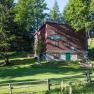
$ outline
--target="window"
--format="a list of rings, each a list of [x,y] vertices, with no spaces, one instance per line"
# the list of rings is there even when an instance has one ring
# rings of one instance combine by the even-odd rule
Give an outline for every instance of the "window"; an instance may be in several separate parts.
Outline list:
[[[48,36],[48,39],[52,41],[53,41],[54,46],[60,47],[59,46],[59,41],[64,40],[66,39],[62,36],[57,34],[53,34],[53,35]]]
[[[58,41],[65,39],[60,35],[54,34],[55,35],[50,35],[48,38],[49,40]]]

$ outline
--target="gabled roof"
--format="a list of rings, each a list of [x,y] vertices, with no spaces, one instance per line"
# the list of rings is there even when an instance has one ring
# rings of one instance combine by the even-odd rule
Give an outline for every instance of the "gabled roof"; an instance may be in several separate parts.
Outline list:
[[[46,22],[39,28],[39,32],[46,24],[53,26],[63,26],[63,28],[68,29],[74,30],[72,28],[66,24],[57,23],[53,22]]]
[[[81,38],[85,37],[85,32],[82,31],[84,30],[81,30],[77,32],[75,31],[77,30],[75,30],[68,25],[69,24],[64,24],[51,22],[45,22],[40,28],[38,31],[42,31],[41,30],[44,26],[49,25],[57,29],[61,32],[63,32],[67,34],[72,34],[72,36],[83,37]]]

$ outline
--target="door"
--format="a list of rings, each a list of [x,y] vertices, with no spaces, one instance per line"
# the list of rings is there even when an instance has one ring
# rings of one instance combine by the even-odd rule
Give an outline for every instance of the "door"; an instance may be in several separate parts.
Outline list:
[[[66,53],[66,61],[70,61],[71,59],[71,54],[70,53]]]

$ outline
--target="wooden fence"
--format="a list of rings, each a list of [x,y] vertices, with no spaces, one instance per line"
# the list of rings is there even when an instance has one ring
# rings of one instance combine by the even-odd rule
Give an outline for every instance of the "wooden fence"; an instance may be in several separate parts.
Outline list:
[[[38,92],[47,92],[45,91],[49,92],[56,89],[59,89],[59,92],[62,94],[74,94],[72,93],[73,89],[72,86],[75,85],[78,87],[80,87],[76,85],[80,84],[81,86],[83,83],[83,85],[86,83],[80,82],[81,83],[75,82],[77,83],[73,82],[64,82],[61,78],[57,79],[59,78],[55,78],[51,79],[47,79],[36,81],[30,81],[18,82],[14,82],[2,84],[0,84],[0,94],[42,94]],[[69,93],[63,93],[67,91]],[[46,93],[41,93],[44,94]]]
[[[43,79],[45,80],[31,81],[17,82],[6,83],[4,84],[0,84],[0,94],[24,94],[25,93],[26,94],[31,93],[29,94],[34,94],[32,93],[36,94],[36,92],[48,91],[49,92],[52,90],[50,89],[60,88],[60,84],[61,80],[60,81],[57,79]]]

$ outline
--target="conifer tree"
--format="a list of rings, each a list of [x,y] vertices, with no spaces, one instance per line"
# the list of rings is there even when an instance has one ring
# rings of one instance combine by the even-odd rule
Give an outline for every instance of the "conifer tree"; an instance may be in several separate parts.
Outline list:
[[[0,55],[4,57],[5,59],[5,64],[9,65],[7,64],[9,64],[8,53],[8,49],[10,48],[12,40],[15,38],[13,34],[14,24],[14,20],[13,22],[14,18],[13,6],[14,6],[13,0],[0,0]]]
[[[54,5],[51,11],[50,12],[49,17],[50,15],[49,19],[52,21],[57,22],[61,22],[61,14],[59,10],[59,7],[57,1],[55,1]]]
[[[15,20],[20,26],[21,24],[22,31],[26,31],[24,32],[28,31],[32,31],[32,27],[34,30],[37,30],[43,21],[45,17],[45,15],[44,11],[46,8],[46,4],[44,0],[19,0],[17,4],[16,5],[15,9],[16,15]]]

